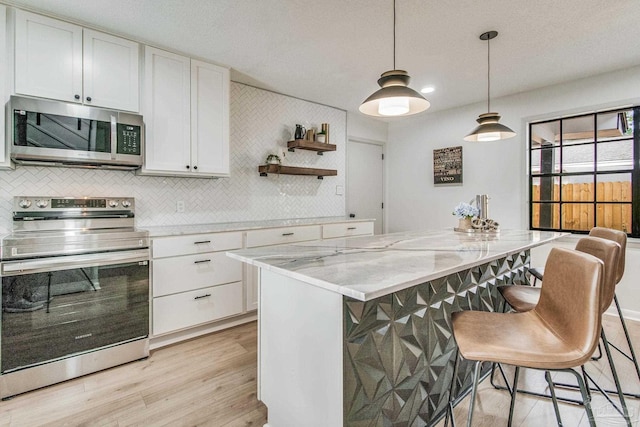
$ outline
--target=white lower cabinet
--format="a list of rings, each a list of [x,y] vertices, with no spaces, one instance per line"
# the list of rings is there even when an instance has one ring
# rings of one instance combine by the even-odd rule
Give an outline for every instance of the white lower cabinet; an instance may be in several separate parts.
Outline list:
[[[175,338],[172,342],[206,332],[208,325],[218,329],[228,327],[236,318],[240,322],[256,319],[251,314],[258,308],[259,288],[259,271],[257,267],[234,260],[226,256],[226,251],[244,248],[257,247],[361,235],[373,235],[373,222],[369,221],[350,222],[319,225],[307,225],[237,231],[161,237],[152,238],[152,260],[151,264],[153,297],[152,304],[152,336],[161,340],[167,337]]]
[[[153,303],[153,334],[157,335],[175,331],[242,313],[243,309],[243,282],[234,283],[216,286],[154,298]]]
[[[152,238],[152,260],[151,264],[153,297],[152,308],[152,335],[156,336],[185,329],[231,316],[242,314],[244,310],[243,264],[226,256],[225,251],[242,248],[243,232],[231,232],[229,233],[211,233],[195,235]]]

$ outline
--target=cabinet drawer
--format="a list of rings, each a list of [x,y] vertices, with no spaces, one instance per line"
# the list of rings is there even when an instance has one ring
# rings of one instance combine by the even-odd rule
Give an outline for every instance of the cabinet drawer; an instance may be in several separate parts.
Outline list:
[[[248,231],[246,238],[246,248],[262,246],[274,245],[290,243],[320,239],[321,235],[320,226],[302,226],[300,227],[291,227],[271,229]]]
[[[153,293],[155,297],[212,286],[220,284],[233,282],[242,280],[242,263],[226,256],[224,252],[218,253],[207,253],[160,259],[153,259],[152,264],[152,273]]]
[[[373,234],[373,222],[349,222],[351,223],[328,224],[323,226],[322,238],[326,239],[351,236],[364,235],[369,235]]]
[[[223,251],[242,248],[242,232],[233,232],[231,233],[213,233],[171,237],[162,237],[152,239],[152,257],[157,258],[179,255],[197,254],[206,252]]]
[[[153,299],[153,334],[157,335],[186,328],[230,316],[242,313],[243,309],[243,289],[242,282],[228,284],[206,288],[195,291],[185,292]]]

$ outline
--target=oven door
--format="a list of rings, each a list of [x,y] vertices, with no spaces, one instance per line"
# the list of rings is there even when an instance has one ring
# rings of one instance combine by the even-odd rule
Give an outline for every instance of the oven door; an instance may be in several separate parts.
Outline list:
[[[64,256],[17,261],[9,261],[1,263],[2,285],[1,366],[2,374],[104,348],[149,337],[149,254],[148,249],[70,256]]]

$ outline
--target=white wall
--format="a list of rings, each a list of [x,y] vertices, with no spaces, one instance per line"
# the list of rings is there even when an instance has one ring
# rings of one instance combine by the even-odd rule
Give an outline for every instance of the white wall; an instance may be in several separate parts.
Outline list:
[[[131,196],[136,198],[136,222],[137,226],[187,224],[327,216],[340,216],[345,214],[345,195],[336,195],[335,186],[345,186],[346,132],[346,115],[345,111],[232,82],[230,97],[230,135],[231,177],[222,179],[170,178],[137,176],[130,172],[81,169],[19,166],[14,170],[0,171],[0,230],[11,228],[12,197],[22,195],[37,196]],[[331,142],[337,145],[337,151],[318,156],[315,152],[302,150],[287,153],[286,142],[292,138],[295,123],[304,123],[318,127],[325,122],[330,124]],[[258,175],[258,167],[269,153],[277,153],[282,157],[283,150],[286,154],[282,164],[337,169],[339,176],[327,177],[322,180],[308,176],[270,175],[265,178]],[[177,200],[185,201],[185,213],[176,213]]]
[[[464,142],[463,137],[474,128],[478,114],[486,112],[486,103],[481,103],[461,108],[437,112],[390,123],[387,150],[388,223],[390,232],[415,229],[453,227],[457,220],[450,213],[458,202],[471,200],[476,194],[488,194],[490,198],[489,216],[500,222],[502,228],[522,228],[528,226],[527,183],[526,157],[527,153],[527,121],[639,103],[640,67],[623,70],[529,92],[492,100],[492,110],[499,112],[503,118],[501,122],[517,131],[517,136],[508,140],[484,143]],[[433,149],[463,145],[463,184],[456,186],[433,186]]]
[[[499,222],[502,228],[528,228],[527,146],[527,122],[534,120],[621,106],[640,104],[640,66],[572,82],[492,100],[492,111],[498,111],[504,118],[500,121],[518,132],[516,137],[502,141],[482,143],[464,142],[463,137],[475,127],[475,120],[480,113],[486,112],[486,104],[478,104],[435,113],[390,123],[387,150],[388,232],[416,229],[451,228],[458,222],[451,212],[458,202],[471,200],[477,193],[490,195],[489,216]],[[433,149],[463,145],[463,184],[456,186],[433,186]],[[631,241],[627,254],[627,270],[624,281],[619,285],[618,295],[624,309],[640,320],[640,300],[637,296],[636,284],[631,281],[639,275],[640,271],[633,271],[633,265],[640,265],[640,246]],[[534,252],[533,264],[543,266],[549,247]]]
[[[386,122],[379,120],[370,118],[359,113],[347,112],[347,129],[348,139],[358,140],[363,141],[386,142],[388,138],[388,125]]]

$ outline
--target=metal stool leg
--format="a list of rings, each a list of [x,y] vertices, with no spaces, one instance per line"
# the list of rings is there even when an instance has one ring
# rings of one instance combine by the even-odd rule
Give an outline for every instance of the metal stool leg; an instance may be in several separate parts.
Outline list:
[[[552,400],[556,417],[557,423],[559,427],[562,427],[563,425],[560,414],[554,387],[553,380],[552,382],[550,371],[545,371],[545,378],[549,386],[550,393]]]
[[[614,300],[624,332],[630,352],[630,356],[621,351],[620,349],[612,345],[612,346],[627,358],[633,362],[639,381],[640,379],[640,368],[638,362],[630,337],[619,302],[616,295],[614,293]]]
[[[451,418],[452,426],[455,427],[455,422],[453,414],[453,404],[455,397],[455,386],[457,379],[458,370],[459,364],[459,351],[456,346],[456,349],[454,359],[453,376],[452,374],[449,396],[449,400],[447,409],[445,419],[444,427],[448,427],[449,418]]]
[[[473,382],[471,396],[471,400],[469,405],[469,409],[467,421],[467,427],[472,427],[473,412],[474,410],[478,384],[479,380],[482,362],[480,361],[475,362],[473,377]]]
[[[519,366],[515,366],[515,370],[513,384],[511,392],[511,396],[510,407],[508,422],[508,427],[512,427],[513,414],[515,405],[515,401],[517,393],[517,385],[520,371],[520,367]]]

